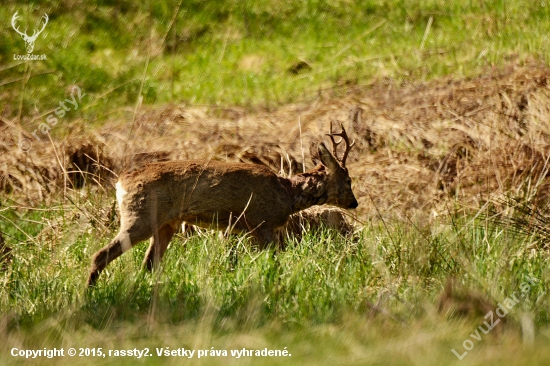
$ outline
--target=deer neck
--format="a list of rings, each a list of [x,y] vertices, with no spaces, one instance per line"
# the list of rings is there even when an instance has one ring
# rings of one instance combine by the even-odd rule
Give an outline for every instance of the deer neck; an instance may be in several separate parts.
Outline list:
[[[321,165],[307,172],[294,176],[289,179],[289,190],[292,200],[292,212],[294,213],[315,205],[322,205],[328,200],[327,187],[327,172],[324,166]]]

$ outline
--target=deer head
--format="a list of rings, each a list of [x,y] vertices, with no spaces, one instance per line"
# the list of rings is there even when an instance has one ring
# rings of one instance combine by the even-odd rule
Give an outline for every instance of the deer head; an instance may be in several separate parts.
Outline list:
[[[49,19],[47,14],[44,14],[42,18],[41,17],[42,22],[42,26],[40,30],[36,29],[34,30],[32,36],[27,36],[25,28],[25,32],[21,32],[18,27],[16,23],[18,18],[18,12],[16,11],[12,18],[12,22],[11,23],[13,28],[17,33],[21,35],[25,43],[26,50],[29,55],[33,51],[36,39],[42,32],[45,28],[47,24]]]
[[[317,195],[322,194],[324,196],[323,203],[335,205],[347,209],[352,209],[358,207],[358,203],[353,193],[351,185],[351,179],[346,164],[346,160],[349,153],[355,142],[350,142],[349,138],[344,128],[343,124],[341,124],[341,132],[335,133],[333,130],[331,121],[329,134],[332,144],[332,154],[323,142],[318,144],[313,143],[310,147],[310,152],[313,163],[318,166],[314,169],[301,175],[305,176],[322,172],[320,178],[306,181],[309,185],[314,184],[316,187]],[[344,153],[340,159],[337,147],[344,141]],[[339,141],[335,141],[335,137],[340,137]]]
[[[336,188],[328,189],[329,201],[327,202],[332,203],[343,208],[357,208],[358,204],[351,188],[351,181],[346,164],[346,160],[349,153],[355,142],[350,142],[349,138],[344,128],[343,124],[341,124],[341,132],[337,133],[333,132],[331,120],[329,134],[326,135],[331,139],[332,145],[332,154],[322,148],[319,149],[319,157],[323,164],[330,169],[329,180],[334,182],[332,186]],[[344,141],[344,151],[341,159],[338,157],[337,148]],[[335,141],[335,137],[340,137],[340,141]]]

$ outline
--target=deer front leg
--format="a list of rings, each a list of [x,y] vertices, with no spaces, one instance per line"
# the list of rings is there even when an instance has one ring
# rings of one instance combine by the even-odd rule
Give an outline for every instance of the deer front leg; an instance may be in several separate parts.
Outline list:
[[[157,268],[164,254],[171,239],[176,231],[177,227],[179,223],[176,225],[168,223],[162,226],[153,236],[150,241],[150,245],[146,253],[144,258],[143,265],[147,270],[152,271],[153,268]]]

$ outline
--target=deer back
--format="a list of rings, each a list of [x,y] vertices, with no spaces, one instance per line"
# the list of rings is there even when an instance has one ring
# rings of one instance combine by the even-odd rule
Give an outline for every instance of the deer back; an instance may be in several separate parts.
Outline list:
[[[147,217],[151,215],[142,215],[144,211],[154,212],[153,218],[159,223],[176,220],[204,226],[217,225],[224,227],[235,223],[236,218],[243,213],[242,219],[237,223],[236,228],[251,229],[265,222],[276,227],[284,224],[291,212],[291,199],[280,178],[267,167],[253,164],[227,163],[212,161],[175,161],[149,164],[137,170],[123,174],[119,180],[119,186],[123,193],[120,204],[122,216],[134,216]]]

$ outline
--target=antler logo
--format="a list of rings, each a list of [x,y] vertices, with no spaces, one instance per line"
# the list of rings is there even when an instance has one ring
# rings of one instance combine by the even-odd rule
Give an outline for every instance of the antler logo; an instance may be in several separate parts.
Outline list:
[[[21,32],[18,27],[16,23],[18,18],[18,12],[16,11],[12,18],[12,22],[11,23],[13,28],[17,33],[21,35],[25,43],[25,46],[28,54],[32,53],[34,48],[35,42],[37,38],[42,32],[45,28],[47,24],[49,19],[47,14],[44,14],[41,20],[42,26],[41,30],[35,29],[31,37],[26,34],[27,29],[25,29],[25,32]]]

